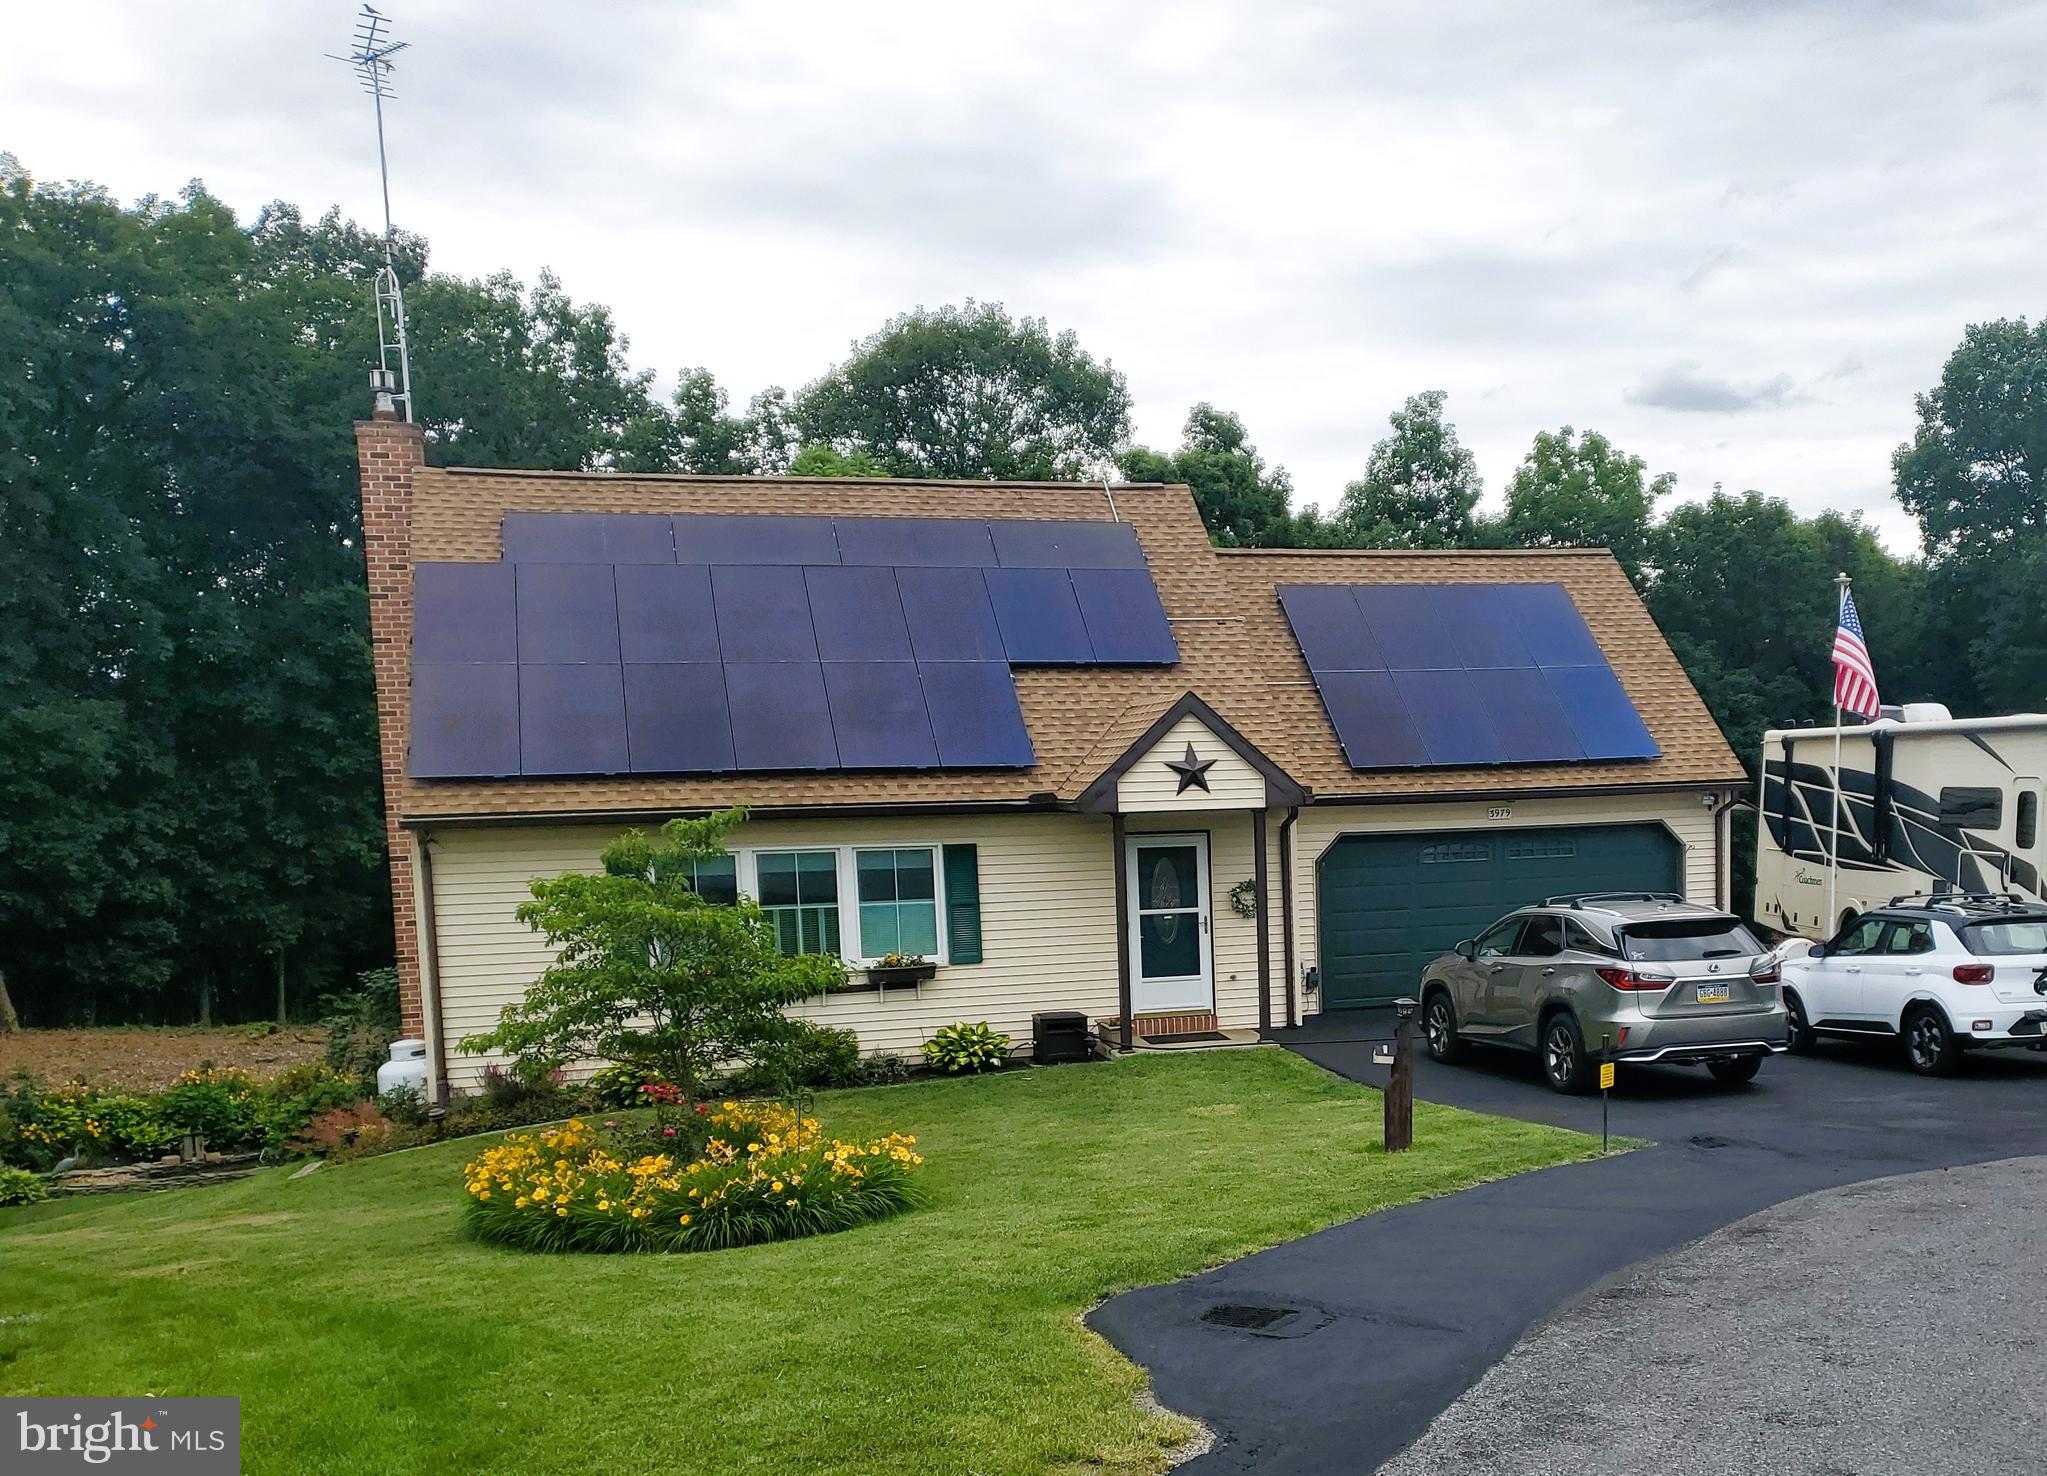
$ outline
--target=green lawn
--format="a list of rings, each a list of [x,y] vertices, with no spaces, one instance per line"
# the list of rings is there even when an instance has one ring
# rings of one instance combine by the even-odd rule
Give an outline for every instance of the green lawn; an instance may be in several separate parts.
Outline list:
[[[588,1473],[1156,1471],[1191,1427],[1133,1405],[1143,1374],[1078,1325],[1077,1313],[1113,1291],[1173,1278],[1368,1211],[1597,1152],[1597,1141],[1556,1129],[1421,1106],[1414,1151],[1394,1158],[1380,1150],[1379,1097],[1276,1049],[1142,1057],[1120,1062],[823,1095],[817,1112],[841,1136],[900,1129],[918,1135],[929,1206],[905,1217],[834,1236],[719,1253],[662,1257],[540,1256],[479,1246],[463,1235],[461,1165],[483,1138],[332,1167],[291,1183],[282,1169],[216,1188],[0,1210],[0,1390],[11,1395],[240,1395],[250,1473],[466,1469]]]

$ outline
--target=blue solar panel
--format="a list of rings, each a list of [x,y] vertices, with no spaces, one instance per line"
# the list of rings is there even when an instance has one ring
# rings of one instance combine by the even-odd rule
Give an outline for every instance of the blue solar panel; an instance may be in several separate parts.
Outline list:
[[[1178,661],[1177,647],[1156,587],[1148,571],[1117,569],[1074,569],[1070,576],[1096,663],[1169,665]]]
[[[1490,670],[1473,673],[1480,699],[1505,751],[1518,762],[1557,762],[1578,760],[1586,756],[1569,719],[1542,671],[1532,668]]]
[[[517,660],[514,568],[503,563],[416,563],[413,578],[413,658],[415,662],[511,662]]]
[[[929,568],[903,568],[896,570],[896,582],[914,653],[919,661],[1004,661],[1006,656],[983,574],[979,569]]]
[[[620,659],[620,638],[613,569],[611,564],[562,564],[534,562],[517,566],[516,598],[519,651],[521,663],[564,663],[591,662],[617,664]]]
[[[678,562],[735,565],[820,565],[840,563],[832,520],[810,517],[746,515],[678,514],[672,520]]]
[[[710,570],[722,657],[727,661],[815,661],[818,657],[803,569],[749,565],[716,565]]]
[[[1410,718],[1389,672],[1328,672],[1317,676],[1317,686],[1348,761],[1354,769],[1420,767],[1431,762],[1418,731]]]
[[[814,770],[840,767],[821,668],[817,662],[735,662],[728,660],[725,669],[727,697],[738,770]]]
[[[1355,769],[1538,763],[1654,757],[1660,752],[1561,585],[1280,586],[1277,590],[1350,763]],[[1337,597],[1338,590],[1349,593],[1371,636],[1363,639]],[[1353,670],[1350,665],[1372,659],[1371,648],[1384,657],[1391,673]]]
[[[830,661],[823,668],[840,768],[912,769],[937,767],[939,758],[915,664],[907,661]]]
[[[1463,663],[1452,631],[1442,621],[1431,598],[1431,587],[1420,585],[1351,586],[1360,610],[1388,667],[1393,670],[1461,669]]]
[[[1508,757],[1480,699],[1476,681],[1491,673],[1431,670],[1393,672],[1395,686],[1432,765],[1498,764]]]
[[[851,567],[823,566],[804,570],[818,655],[826,661],[909,661],[911,646],[896,585],[895,571],[887,567]]]
[[[643,564],[674,563],[674,552],[671,518],[660,514],[603,514],[507,513],[502,520],[503,557],[506,562],[622,563]]]
[[[1546,668],[1546,675],[1572,725],[1586,758],[1595,760],[1657,757],[1660,751],[1609,666],[1593,666]]]
[[[525,775],[583,775],[627,772],[629,765],[621,668],[617,665],[522,663],[519,668],[519,708],[520,770]]]
[[[1503,602],[1498,599],[1500,587],[1477,585],[1448,585],[1435,587],[1433,600],[1439,620],[1451,631],[1463,666],[1469,669],[1532,668],[1536,664]]]
[[[843,518],[835,520],[841,562],[848,565],[881,565],[897,567],[987,567],[997,563],[988,526],[983,520],[956,518],[876,518]]]
[[[999,520],[989,523],[998,564],[1006,568],[1147,568],[1144,554],[1133,529],[1128,524],[1111,521]]]
[[[412,669],[409,771],[416,778],[495,777],[519,774],[518,667],[511,663],[416,662]]]
[[[1505,584],[1492,588],[1503,618],[1517,630],[1537,666],[1604,665],[1605,657],[1567,591],[1560,584]]]
[[[1003,661],[920,661],[919,670],[940,763],[949,768],[986,767],[1029,767],[1035,762],[1031,741],[1022,716],[1013,675]]]
[[[1304,656],[1312,671],[1384,670],[1386,664],[1348,585],[1290,585],[1277,587],[1277,595]]]
[[[1066,569],[1003,568],[983,571],[1008,660],[1018,665],[1085,665],[1093,661],[1093,653],[1071,580]]]
[[[618,565],[615,580],[621,652],[624,662],[718,662],[720,655],[709,570],[705,565]]]
[[[716,663],[627,664],[623,671],[630,767],[635,773],[728,772],[736,765],[723,666]]]

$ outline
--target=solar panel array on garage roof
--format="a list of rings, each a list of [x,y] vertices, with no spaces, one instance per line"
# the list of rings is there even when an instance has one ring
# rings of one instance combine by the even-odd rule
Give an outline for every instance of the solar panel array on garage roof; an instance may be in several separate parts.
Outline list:
[[[1125,523],[978,519],[515,513],[504,517],[504,563],[416,565],[412,773],[421,777],[812,770],[1027,767],[1035,761],[1010,669],[1020,665],[1172,665],[1179,653],[1134,531]]]
[[[1566,590],[1557,584],[1445,584],[1437,585],[1284,585],[1276,590],[1351,767],[1361,769],[1511,764],[1653,758],[1660,753]]]

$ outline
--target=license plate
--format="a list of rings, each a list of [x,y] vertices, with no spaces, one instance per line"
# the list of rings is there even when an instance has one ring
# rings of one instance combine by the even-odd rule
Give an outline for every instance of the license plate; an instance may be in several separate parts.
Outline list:
[[[1723,984],[1703,984],[1698,986],[1696,993],[1697,1002],[1704,1004],[1726,1003],[1730,1000],[1729,986]]]

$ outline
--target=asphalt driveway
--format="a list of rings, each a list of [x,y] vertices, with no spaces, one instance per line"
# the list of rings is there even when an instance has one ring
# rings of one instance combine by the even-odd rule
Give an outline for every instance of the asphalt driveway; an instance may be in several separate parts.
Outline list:
[[[1541,1319],[1610,1276],[1783,1201],[1845,1184],[1941,1167],[2047,1152],[2047,1057],[2030,1053],[1973,1056],[1954,1080],[1922,1081],[1876,1048],[1826,1045],[1818,1057],[1773,1059],[1752,1087],[1726,1090],[1698,1070],[1653,1067],[1624,1070],[1611,1102],[1613,1133],[1655,1142],[1643,1152],[1540,1172],[1352,1221],[1182,1282],[1130,1292],[1095,1309],[1089,1324],[1149,1371],[1160,1402],[1205,1420],[1219,1436],[1215,1449],[1183,1468],[1189,1472],[1370,1472],[1414,1439]],[[1426,1100],[1598,1132],[1599,1101],[1551,1095],[1525,1058],[1477,1051],[1456,1067],[1419,1066],[1416,1093]],[[1390,1033],[1388,1012],[1355,1012],[1323,1018],[1280,1037],[1287,1046],[1347,1077],[1383,1086],[1385,1069],[1370,1065],[1372,1042]],[[1204,1320],[1219,1305],[1287,1313],[1257,1330]]]
[[[1981,1476],[2033,1476],[2042,1468],[2035,1412],[2047,1369],[2034,1286],[2047,1255],[2047,1160],[2033,1158],[1931,1171],[1828,1190],[1771,1208],[1611,1280],[1540,1327],[1384,1469],[1386,1476],[1748,1476],[1757,1470],[1907,1476],[1939,1471]]]

